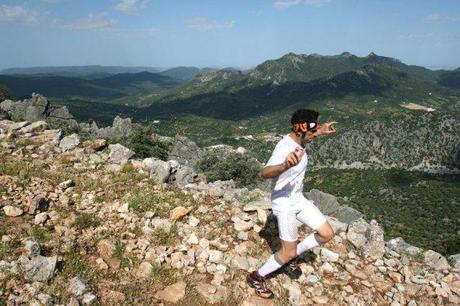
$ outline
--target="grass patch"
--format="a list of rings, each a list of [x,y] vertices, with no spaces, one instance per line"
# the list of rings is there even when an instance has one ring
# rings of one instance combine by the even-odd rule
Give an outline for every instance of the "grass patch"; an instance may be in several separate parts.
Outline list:
[[[154,281],[162,284],[166,286],[171,285],[177,282],[177,278],[175,275],[174,271],[170,269],[167,269],[159,264],[153,263],[155,264],[152,264],[151,276]]]
[[[156,229],[152,234],[152,243],[159,245],[170,246],[174,245],[175,242],[177,237],[177,228],[176,224],[173,224],[169,232],[162,229]]]
[[[101,224],[99,219],[95,216],[92,214],[83,213],[76,217],[75,224],[74,224],[77,228],[79,231],[89,228],[95,228],[99,226]]]
[[[124,165],[120,171],[115,173],[112,179],[113,182],[121,182],[125,183],[127,182],[131,183],[134,182],[138,182],[145,178],[145,176],[139,173],[138,172],[132,165],[128,163]]]
[[[144,213],[149,211],[153,212],[157,215],[164,217],[168,216],[172,205],[171,201],[171,197],[164,192],[152,190],[147,186],[145,187],[138,187],[128,194],[126,198],[130,208],[134,211],[138,213]]]

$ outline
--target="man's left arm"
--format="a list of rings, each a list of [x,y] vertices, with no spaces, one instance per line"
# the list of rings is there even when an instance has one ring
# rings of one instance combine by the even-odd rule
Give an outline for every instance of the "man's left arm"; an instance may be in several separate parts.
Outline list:
[[[313,135],[316,137],[326,135],[328,135],[336,132],[336,130],[334,126],[337,122],[333,121],[331,122],[327,122],[322,125],[319,126],[316,131]]]

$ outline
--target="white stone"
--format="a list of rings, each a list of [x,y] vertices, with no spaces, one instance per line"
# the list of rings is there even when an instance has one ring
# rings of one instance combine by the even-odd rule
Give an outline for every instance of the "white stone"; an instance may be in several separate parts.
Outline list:
[[[22,215],[23,214],[23,210],[20,208],[9,205],[8,205],[4,207],[3,208],[4,212],[6,216],[11,217],[17,217]]]
[[[336,253],[332,251],[325,248],[321,248],[321,260],[327,262],[337,262],[339,258],[339,255]]]

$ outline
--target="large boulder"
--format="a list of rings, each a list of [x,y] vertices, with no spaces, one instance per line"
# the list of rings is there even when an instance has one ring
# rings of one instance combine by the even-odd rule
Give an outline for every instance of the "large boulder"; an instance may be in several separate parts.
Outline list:
[[[440,254],[432,250],[428,250],[423,253],[424,257],[424,263],[430,267],[436,270],[440,270],[440,271],[451,268],[446,258]]]
[[[54,128],[60,128],[64,127],[72,129],[78,129],[78,124],[65,106],[61,107],[52,107],[47,98],[37,93],[32,93],[31,98],[20,101],[6,100],[0,103],[0,112],[7,113],[9,117],[21,118],[31,122],[43,120],[50,124]]]
[[[129,159],[135,155],[135,152],[134,152],[120,144],[111,144],[108,146],[109,152],[109,158],[111,162],[118,164],[125,164]]]
[[[406,253],[411,255],[415,255],[421,253],[423,250],[417,247],[411,245],[405,242],[402,237],[397,237],[386,242],[386,246],[391,250],[396,252],[397,253],[401,254]]]
[[[156,158],[150,157],[152,158],[147,158],[142,161],[142,168],[149,173],[150,178],[154,180],[155,182],[159,184],[167,182],[170,176],[171,170],[171,164],[169,163]]]
[[[383,232],[382,228],[378,224],[375,220],[371,220],[370,224],[361,218],[352,222],[349,226],[347,233],[347,238],[364,256],[375,260],[382,258],[385,252],[385,244]]]
[[[52,279],[54,276],[56,268],[57,260],[57,256],[47,257],[43,256],[39,254],[40,250],[39,245],[35,242],[27,239],[24,243],[25,245],[26,255],[21,255],[18,260],[18,265],[20,270],[23,274],[25,279],[31,281],[46,282]]]
[[[170,182],[171,182],[178,186],[182,188],[188,184],[193,183],[196,181],[198,176],[192,168],[188,166],[179,166],[177,169],[170,178]]]
[[[306,193],[306,197],[314,203],[323,213],[323,214],[337,218],[340,221],[348,224],[363,217],[363,214],[355,209],[348,206],[339,204],[336,197],[330,194],[321,191],[313,188],[310,192]]]
[[[455,254],[448,257],[448,260],[452,267],[459,269],[460,269],[460,254]]]
[[[117,138],[126,136],[132,133],[133,128],[131,118],[123,118],[116,116],[113,121],[112,126],[102,127],[104,128],[98,128],[97,124],[94,122],[90,124],[81,124],[79,125],[81,129],[87,132],[94,138]]]
[[[193,166],[203,155],[203,151],[197,146],[195,142],[184,136],[176,135],[173,140],[172,146],[169,153],[168,159],[177,161],[183,165]]]
[[[63,152],[71,150],[77,147],[80,143],[80,139],[78,135],[79,134],[75,134],[75,133],[65,137],[60,141],[59,146]]]

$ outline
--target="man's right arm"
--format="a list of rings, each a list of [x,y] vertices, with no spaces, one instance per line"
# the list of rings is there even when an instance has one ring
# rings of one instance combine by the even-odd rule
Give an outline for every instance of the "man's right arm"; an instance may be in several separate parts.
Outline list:
[[[276,177],[280,175],[285,171],[290,168],[288,161],[287,160],[281,164],[277,165],[268,166],[264,167],[261,173],[261,177],[265,179],[275,178]]]

